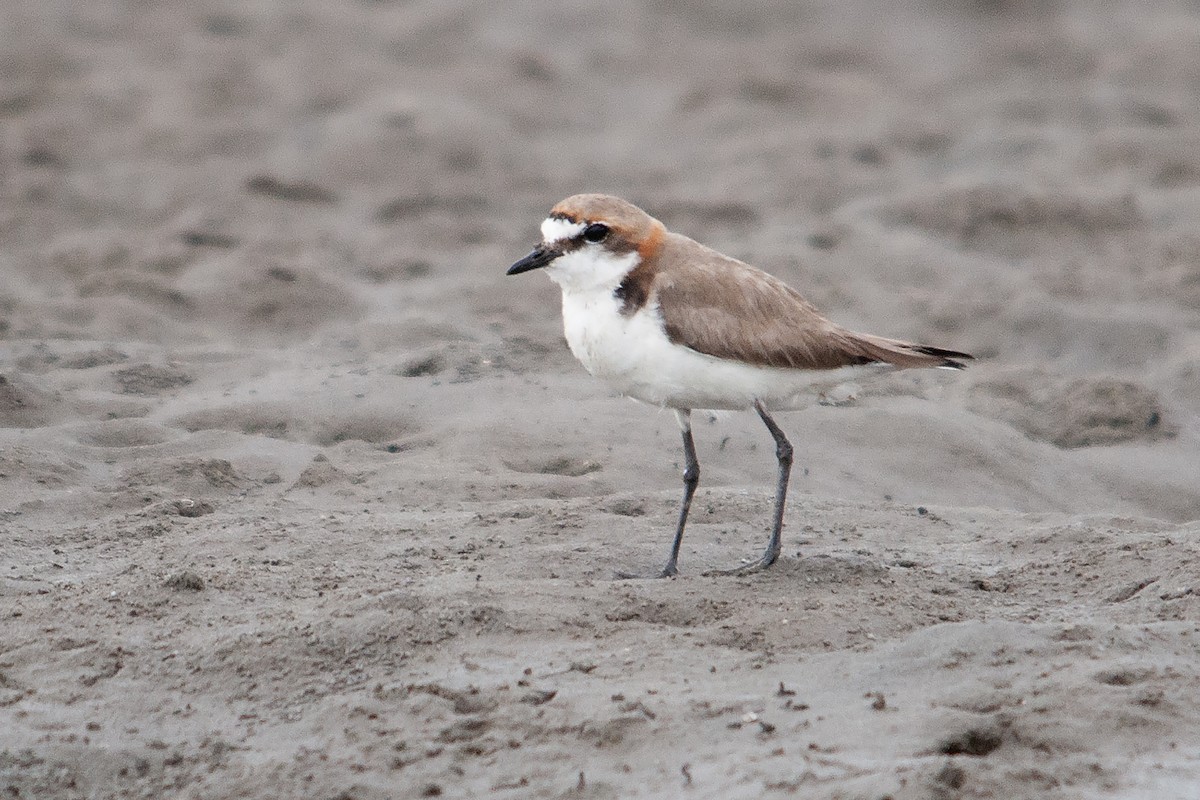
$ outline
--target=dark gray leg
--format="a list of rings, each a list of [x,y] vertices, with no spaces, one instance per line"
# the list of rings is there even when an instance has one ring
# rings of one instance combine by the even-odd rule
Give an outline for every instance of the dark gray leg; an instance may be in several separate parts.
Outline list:
[[[616,573],[618,578],[653,577],[671,577],[678,574],[677,562],[691,503],[699,481],[700,469],[694,446],[690,422],[690,410],[675,410],[676,418],[681,429],[685,459],[685,469],[683,475],[684,493],[679,512],[677,527],[667,562],[659,573],[651,576],[641,576],[623,572]]]
[[[719,574],[742,574],[758,571],[771,566],[777,559],[781,550],[781,534],[786,496],[793,459],[793,448],[786,436],[760,402],[755,400],[754,407],[775,440],[778,465],[778,474],[771,536],[763,555],[755,562],[728,570],[719,571]]]
[[[699,482],[700,470],[695,450],[690,421],[690,410],[688,411],[676,411],[677,420],[681,429],[685,461],[685,469],[683,474],[684,494],[681,502],[676,531],[668,560],[662,571],[663,577],[677,574],[677,561],[692,500]]]

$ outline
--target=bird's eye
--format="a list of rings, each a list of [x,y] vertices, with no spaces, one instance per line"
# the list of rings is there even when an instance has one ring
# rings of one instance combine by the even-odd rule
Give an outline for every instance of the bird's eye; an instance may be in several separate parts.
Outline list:
[[[596,243],[600,242],[606,238],[610,231],[609,227],[601,223],[591,223],[583,230],[583,237],[587,242]]]

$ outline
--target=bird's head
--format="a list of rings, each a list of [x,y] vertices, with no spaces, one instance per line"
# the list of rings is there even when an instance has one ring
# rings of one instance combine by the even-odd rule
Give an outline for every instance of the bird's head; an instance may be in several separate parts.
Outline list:
[[[550,277],[565,288],[583,289],[617,284],[640,263],[653,259],[665,235],[665,228],[660,222],[633,204],[613,196],[597,194],[579,194],[566,199],[556,205],[541,225],[542,241],[526,256],[512,265],[505,274],[513,275],[544,267]]]

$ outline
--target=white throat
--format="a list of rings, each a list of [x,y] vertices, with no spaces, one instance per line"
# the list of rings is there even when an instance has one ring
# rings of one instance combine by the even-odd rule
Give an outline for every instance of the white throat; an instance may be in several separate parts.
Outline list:
[[[565,293],[580,293],[596,291],[610,293],[617,288],[628,273],[636,267],[640,259],[637,250],[623,255],[616,255],[600,244],[586,244],[579,248],[559,257],[545,269],[551,279],[558,283]]]

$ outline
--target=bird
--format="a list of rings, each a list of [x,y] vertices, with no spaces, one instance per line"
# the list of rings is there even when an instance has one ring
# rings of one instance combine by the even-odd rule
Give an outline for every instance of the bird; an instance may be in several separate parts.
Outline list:
[[[541,242],[506,270],[509,276],[541,269],[561,288],[564,335],[570,350],[590,374],[605,381],[622,394],[653,406],[673,410],[682,435],[684,492],[667,561],[659,572],[647,576],[618,572],[617,577],[675,577],[689,509],[701,476],[691,426],[692,410],[754,410],[776,443],[777,477],[770,536],[761,558],[721,573],[746,575],[775,565],[781,552],[783,519],[794,448],[772,414],[807,406],[816,385],[838,383],[867,373],[926,367],[962,370],[971,354],[851,331],[826,318],[794,288],[766,272],[674,232],[638,206],[611,194],[574,194],[555,205],[540,226]]]

